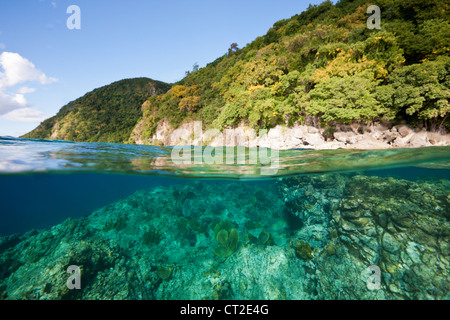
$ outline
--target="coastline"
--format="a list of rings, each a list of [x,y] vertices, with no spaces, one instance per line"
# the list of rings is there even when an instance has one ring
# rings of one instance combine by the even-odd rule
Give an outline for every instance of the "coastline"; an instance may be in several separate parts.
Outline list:
[[[161,121],[158,126],[154,135],[148,139],[143,138],[139,131],[140,123],[135,127],[130,139],[139,145],[173,146],[186,145],[207,145],[213,147],[232,147],[236,146],[255,147],[262,147],[279,150],[296,149],[300,148],[317,150],[354,149],[362,149],[366,150],[379,149],[412,148],[417,148],[437,146],[450,146],[450,134],[440,134],[436,132],[414,129],[405,125],[400,125],[388,127],[378,123],[370,126],[357,124],[339,126],[333,133],[327,129],[304,125],[297,125],[289,127],[279,125],[269,130],[262,130],[258,133],[253,129],[245,125],[240,125],[234,128],[230,127],[222,131],[214,130],[202,130],[201,122],[188,122],[173,130],[167,121]]]

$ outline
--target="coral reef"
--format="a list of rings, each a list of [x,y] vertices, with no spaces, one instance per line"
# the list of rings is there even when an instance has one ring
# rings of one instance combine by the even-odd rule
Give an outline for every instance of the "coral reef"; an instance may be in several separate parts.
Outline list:
[[[160,279],[165,280],[169,278],[172,272],[173,268],[171,267],[160,266],[157,270],[156,272],[159,278],[162,278]]]
[[[450,299],[450,222],[450,181],[443,179],[414,181],[350,173],[306,175],[266,181],[256,184],[240,182],[221,182],[185,183],[139,191],[127,198],[111,204],[83,218],[67,220],[47,230],[34,231],[0,238],[0,299],[252,299]],[[81,268],[81,290],[69,290],[66,284],[68,278],[67,269],[72,264]],[[368,288],[369,267],[378,267],[380,271],[380,288],[375,290]],[[266,201],[263,209],[256,209],[251,197]]]
[[[252,233],[248,232],[247,233],[247,237],[250,243],[261,245],[274,245],[274,241],[272,235],[269,233],[263,230],[262,230],[259,235],[258,237],[254,236]]]
[[[450,227],[448,212],[450,208],[449,194],[450,184],[448,180],[411,181],[386,177],[369,176],[355,173],[344,175],[322,175],[298,177],[280,180],[279,187],[284,199],[291,203],[292,214],[302,220],[304,226],[296,232],[296,237],[313,245],[318,251],[311,261],[313,269],[318,278],[317,287],[319,296],[325,299],[449,299],[450,277],[449,245]],[[381,277],[381,289],[373,291],[362,285],[368,277],[367,269],[372,266],[380,267]],[[305,204],[314,206],[314,211],[310,211]]]
[[[126,225],[126,220],[127,220],[125,215],[121,215],[115,220],[113,220],[106,223],[103,229],[103,231],[108,231],[112,230],[119,231],[123,229]],[[135,202],[131,204],[135,206]]]
[[[146,245],[159,244],[160,240],[161,242],[162,237],[161,233],[156,230],[157,229],[151,228],[143,234],[143,241]]]
[[[214,254],[221,258],[227,258],[233,253],[237,250],[239,241],[239,233],[236,229],[232,228],[231,222],[227,221],[225,222],[216,224],[214,229],[216,233],[216,241],[220,244],[214,248]]]
[[[302,241],[295,241],[295,244],[292,245],[295,251],[296,256],[301,259],[307,261],[312,259],[313,257],[313,251],[309,243],[305,243]]]

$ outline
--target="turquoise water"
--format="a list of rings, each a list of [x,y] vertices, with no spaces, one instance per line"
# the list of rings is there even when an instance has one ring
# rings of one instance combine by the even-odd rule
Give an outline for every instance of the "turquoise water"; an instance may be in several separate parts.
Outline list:
[[[218,148],[214,149],[187,147],[181,149],[144,146],[18,139],[2,136],[0,143],[0,299],[149,299],[165,300],[196,299],[288,300],[347,299],[449,299],[450,285],[450,166],[450,147],[361,151],[357,150],[292,150],[280,151],[260,149]],[[68,266],[79,266],[80,289],[70,289]]]

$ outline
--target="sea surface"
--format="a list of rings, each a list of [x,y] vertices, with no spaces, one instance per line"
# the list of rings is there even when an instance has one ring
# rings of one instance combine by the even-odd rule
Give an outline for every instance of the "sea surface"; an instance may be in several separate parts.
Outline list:
[[[20,139],[0,136],[0,299],[118,299],[122,300],[237,299],[249,300],[270,299],[293,300],[346,299],[450,299],[450,147],[434,147],[415,149],[367,150],[317,150],[301,149],[277,151],[258,148],[164,147]]]

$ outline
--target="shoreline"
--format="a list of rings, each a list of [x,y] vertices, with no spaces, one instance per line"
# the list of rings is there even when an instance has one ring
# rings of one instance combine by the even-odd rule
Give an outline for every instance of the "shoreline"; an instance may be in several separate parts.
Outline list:
[[[222,131],[216,130],[202,130],[201,122],[188,122],[173,130],[167,121],[160,121],[155,134],[149,139],[144,139],[139,133],[140,123],[136,126],[130,138],[138,145],[172,146],[189,145],[197,146],[201,145],[215,147],[234,147],[239,146],[250,147],[262,147],[279,150],[297,149],[299,148],[317,150],[354,149],[365,150],[409,148],[418,148],[436,146],[450,146],[450,134],[441,134],[424,130],[414,129],[405,125],[399,125],[389,128],[379,123],[372,126],[365,126],[357,124],[339,126],[336,131],[332,132],[327,129],[304,125],[299,125],[288,127],[279,125],[269,130],[261,130],[257,133],[254,129],[244,125],[233,128],[228,128]]]

